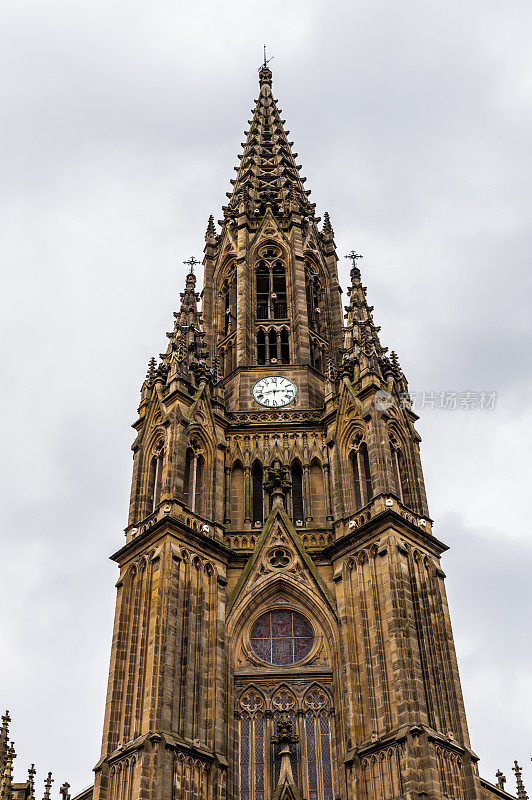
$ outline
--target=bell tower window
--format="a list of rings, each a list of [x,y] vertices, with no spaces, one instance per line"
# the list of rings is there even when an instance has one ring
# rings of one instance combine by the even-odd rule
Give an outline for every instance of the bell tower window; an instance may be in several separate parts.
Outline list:
[[[284,328],[280,331],[274,328],[270,328],[267,334],[262,327],[257,330],[256,345],[257,364],[262,365],[269,364],[274,365],[279,363],[286,364],[290,364],[290,353],[289,332],[287,328]]]
[[[285,319],[288,314],[287,299],[286,276],[285,266],[281,257],[281,252],[279,248],[273,245],[269,245],[261,251],[256,270],[256,320],[275,319]]]

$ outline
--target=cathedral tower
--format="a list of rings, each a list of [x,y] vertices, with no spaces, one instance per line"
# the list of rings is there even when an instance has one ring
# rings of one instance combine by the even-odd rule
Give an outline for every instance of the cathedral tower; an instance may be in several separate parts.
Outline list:
[[[314,800],[381,800],[427,798],[464,800],[485,797],[469,742],[440,558],[446,547],[433,534],[427,506],[414,413],[409,403],[407,382],[395,354],[381,345],[355,255],[343,313],[333,230],[327,213],[320,224],[273,94],[271,73],[266,65],[259,71],[259,94],[219,228],[210,217],[206,233],[203,294],[197,294],[193,259],[165,353],[151,361],[141,392],[126,543],[113,557],[120,569],[101,759],[95,769],[94,800],[269,800],[279,798]]]

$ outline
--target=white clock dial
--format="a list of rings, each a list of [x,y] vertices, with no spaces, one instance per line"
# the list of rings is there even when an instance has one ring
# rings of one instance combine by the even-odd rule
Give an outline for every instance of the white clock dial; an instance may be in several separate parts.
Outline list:
[[[272,408],[276,408],[285,406],[289,404],[296,398],[297,392],[297,387],[293,381],[285,377],[273,375],[261,379],[255,383],[252,389],[252,395],[256,402],[264,406]]]

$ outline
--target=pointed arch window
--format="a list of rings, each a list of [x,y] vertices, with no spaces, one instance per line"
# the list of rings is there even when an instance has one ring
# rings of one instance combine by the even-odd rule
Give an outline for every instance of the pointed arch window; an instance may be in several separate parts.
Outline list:
[[[252,504],[253,524],[262,526],[264,519],[264,484],[263,469],[262,464],[258,461],[254,461],[252,468]]]
[[[229,268],[227,276],[222,284],[221,291],[221,327],[223,335],[227,335],[234,330],[236,323],[236,272],[233,264]]]
[[[323,290],[319,279],[315,272],[316,267],[307,261],[306,278],[306,291],[307,311],[309,327],[318,333],[321,332],[322,325],[321,321],[322,313]]]
[[[335,774],[333,758],[333,712],[331,698],[327,690],[312,680],[305,686],[305,672],[299,672],[293,685],[289,676],[271,689],[270,709],[266,712],[266,700],[261,690],[253,684],[244,690],[237,701],[236,711],[238,722],[239,744],[239,778],[240,800],[266,799],[275,795],[280,775],[282,746],[279,741],[280,723],[290,724],[295,741],[289,742],[290,762],[294,782],[305,799],[312,800],[335,800]],[[286,619],[292,612],[278,609],[263,615],[256,621],[266,630],[271,631],[276,624],[277,615],[281,615],[280,622],[285,626]],[[310,623],[302,616],[303,624],[312,629]],[[279,663],[278,669],[284,667],[283,663]]]
[[[164,454],[162,442],[158,444],[155,452],[151,459],[150,464],[148,484],[148,496],[149,514],[156,509],[160,501],[162,490],[162,482]]]
[[[289,334],[287,329],[283,328],[281,332],[280,343],[281,363],[285,364],[289,364],[290,362]]]
[[[292,485],[291,489],[292,503],[292,518],[294,522],[300,521],[304,521],[303,471],[300,460],[296,459],[291,466],[291,481]]]
[[[311,357],[311,365],[319,372],[323,372],[323,365],[324,361],[323,356],[323,346],[321,342],[316,339],[311,339],[310,345]]]
[[[274,364],[278,362],[277,332],[273,327],[268,334],[268,359],[270,364],[272,363]]]
[[[199,447],[198,443],[194,443],[186,450],[183,488],[184,504],[193,511],[199,514],[203,513],[204,493],[205,458]]]
[[[266,364],[266,339],[264,329],[260,328],[257,333],[257,362],[260,366]]]
[[[256,286],[256,316],[258,320],[273,319],[283,319],[288,316],[286,274],[285,266],[280,248],[274,245],[268,245],[260,251],[255,274]]]
[[[355,510],[358,510],[368,503],[373,497],[373,490],[369,460],[367,445],[365,441],[359,437],[356,438],[354,448],[351,452],[349,457],[352,471],[355,506]]]
[[[392,441],[391,445],[392,463],[392,468],[396,490],[398,496],[402,503],[406,505],[410,505],[410,493],[406,465],[403,453],[396,443]]]

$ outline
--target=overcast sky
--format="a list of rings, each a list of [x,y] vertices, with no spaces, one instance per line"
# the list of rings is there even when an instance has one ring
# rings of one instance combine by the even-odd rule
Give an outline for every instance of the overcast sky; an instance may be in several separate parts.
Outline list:
[[[2,474],[0,704],[11,709],[19,780],[34,760],[40,788],[45,771],[55,772],[54,794],[66,778],[75,792],[90,784],[99,753],[114,605],[116,566],[106,559],[123,541],[129,491],[134,420],[147,360],[164,349],[185,278],[182,262],[192,254],[201,259],[208,214],[218,219],[255,98],[263,41],[273,55],[274,88],[319,213],[330,211],[345,289],[349,266],[342,256],[353,248],[364,255],[361,268],[383,344],[397,350],[413,392],[498,392],[493,410],[421,410],[422,455],[435,534],[452,547],[443,559],[473,748],[481,758],[480,773],[491,780],[500,766],[513,792],[512,759],[519,758],[532,791],[530,628],[532,545],[529,523],[532,383],[530,366],[532,114],[531,4],[526,0],[349,0],[181,2],[174,0],[3,0],[0,10],[2,348]]]

